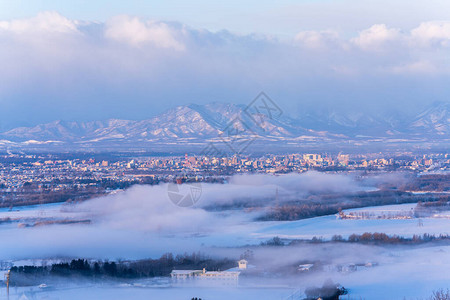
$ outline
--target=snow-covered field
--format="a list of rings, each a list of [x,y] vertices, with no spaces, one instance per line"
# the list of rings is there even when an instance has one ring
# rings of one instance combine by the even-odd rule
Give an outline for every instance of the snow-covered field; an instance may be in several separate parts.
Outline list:
[[[30,264],[40,265],[39,258],[80,257],[105,259],[135,259],[159,256],[168,251],[176,253],[196,251],[233,257],[245,250],[245,245],[257,245],[262,241],[277,236],[288,239],[309,239],[315,236],[328,239],[337,234],[346,237],[353,233],[376,232],[406,236],[417,234],[450,234],[450,220],[442,218],[404,219],[381,219],[357,220],[339,219],[334,215],[289,222],[254,222],[244,216],[244,212],[234,212],[230,215],[222,212],[207,213],[207,217],[196,212],[195,217],[203,218],[205,222],[194,223],[194,229],[186,230],[184,214],[172,220],[170,230],[162,227],[131,226],[121,214],[114,218],[99,217],[91,211],[60,204],[43,205],[0,210],[0,219],[11,218],[13,222],[0,223],[0,257],[17,265]],[[350,295],[355,299],[401,299],[415,299],[429,296],[433,290],[449,287],[450,278],[450,246],[442,245],[408,247],[404,246],[391,248],[345,244],[341,246],[298,246],[298,248],[282,247],[265,254],[262,260],[267,264],[288,261],[294,262],[302,258],[312,260],[330,257],[329,271],[317,274],[309,281],[291,279],[287,288],[258,288],[242,287],[222,289],[215,288],[108,286],[80,286],[69,288],[40,289],[35,287],[11,289],[10,299],[149,299],[189,299],[196,296],[205,299],[287,299],[294,291],[305,288],[311,283],[319,285],[328,277],[350,289]],[[49,219],[78,219],[89,218],[93,221],[88,224],[57,224],[29,227],[19,226],[20,220]],[[395,212],[410,211],[416,204],[404,204],[348,210],[344,212]],[[378,266],[342,274],[333,269],[337,264],[363,263],[376,262]],[[0,289],[0,299],[6,299],[4,289]],[[151,214],[149,222],[156,217]],[[111,219],[121,221],[111,223]]]
[[[364,268],[355,272],[341,273],[332,270],[312,275],[311,281],[301,278],[295,280],[291,278],[286,280],[286,286],[273,286],[261,279],[258,283],[258,287],[253,286],[223,287],[171,287],[166,284],[152,286],[136,284],[107,284],[101,285],[72,283],[65,286],[50,286],[45,289],[34,287],[11,288],[9,299],[6,296],[4,288],[0,289],[0,299],[17,300],[32,299],[88,299],[190,299],[195,296],[204,299],[259,299],[264,300],[275,299],[286,300],[302,299],[288,297],[297,291],[302,290],[311,284],[318,286],[326,279],[330,279],[341,284],[349,289],[349,299],[365,299],[369,300],[390,299],[403,299],[414,300],[427,298],[435,290],[448,287],[450,280],[450,272],[446,271],[450,268],[450,246],[436,246],[431,247],[408,249],[402,248],[382,249],[356,248],[352,250],[348,247],[344,252],[355,252],[348,255],[338,255],[344,257],[339,263],[356,262],[360,260],[369,258],[376,261],[379,265],[369,268]],[[273,256],[286,256],[288,249],[274,249]],[[296,251],[303,251],[300,249],[292,249]],[[342,250],[334,249],[339,252]]]
[[[101,240],[108,246],[116,238],[118,242],[129,242],[138,237],[143,239],[142,244],[130,253],[137,253],[139,249],[146,250],[153,255],[159,255],[167,251],[166,247],[160,251],[156,242],[147,243],[143,237],[147,236],[157,238],[164,244],[181,240],[188,249],[194,249],[195,245],[224,247],[257,244],[270,238],[277,236],[288,239],[310,239],[314,237],[329,239],[334,235],[339,235],[346,237],[354,233],[359,234],[366,232],[381,232],[391,235],[410,237],[416,234],[421,235],[425,233],[437,235],[442,234],[450,234],[450,219],[441,218],[401,219],[374,219],[362,220],[340,219],[334,215],[326,216],[294,221],[279,222],[275,221],[267,222],[255,222],[241,218],[228,222],[218,230],[214,229],[214,223],[209,227],[200,225],[194,232],[184,231],[172,231],[167,233],[163,230],[153,232],[144,228],[126,228],[94,221],[93,224],[81,224],[63,225],[59,224],[26,228],[18,228],[21,221],[0,223],[0,238],[4,241],[11,241],[23,247],[34,247],[38,249],[41,245],[45,247],[49,243],[56,247],[64,248],[65,244],[79,249],[96,237],[93,246],[101,248]],[[74,210],[69,206],[62,204],[50,204],[41,206],[19,207],[15,208],[11,211],[7,209],[0,209],[0,219],[9,218],[19,220],[40,219],[77,220],[93,217],[83,211]],[[410,212],[417,204],[402,204],[345,210],[344,213],[357,212]],[[210,213],[215,218],[211,221],[220,222],[225,213]],[[0,255],[4,255],[9,246],[5,245],[0,251]],[[96,252],[81,251],[92,257],[96,256]],[[116,258],[119,253],[110,250],[111,258]],[[64,231],[71,234],[70,238],[64,235]],[[33,240],[33,236],[40,237]]]
[[[120,287],[89,286],[91,287],[76,287],[44,290],[34,287],[11,289],[9,299],[4,289],[0,293],[0,299],[17,300],[38,299],[67,300],[80,300],[78,299],[93,300],[105,299],[112,300],[133,299],[137,300],[158,299],[174,300],[179,299],[190,299],[195,297],[207,300],[211,299],[222,300],[234,299],[239,300],[257,299],[264,300],[286,300],[294,291],[294,289],[288,288],[185,288],[156,288]]]
[[[275,225],[262,228],[253,234],[255,237],[266,238],[277,236],[290,239],[310,239],[314,237],[321,237],[325,239],[329,239],[334,235],[339,235],[346,237],[354,233],[357,234],[368,232],[372,233],[377,232],[385,233],[391,235],[398,235],[406,237],[410,237],[417,233],[421,235],[425,233],[437,235],[442,234],[450,234],[450,219],[438,218],[421,218],[420,220],[415,218],[409,219],[373,219],[363,220],[339,219],[334,215],[288,222],[281,222]],[[362,208],[344,211],[345,213],[361,211],[370,212],[410,212],[417,204],[402,204],[400,205],[394,205],[371,207]]]
[[[340,219],[333,215],[295,221],[279,222],[254,222],[241,217],[231,219],[223,213],[209,213],[207,221],[219,223],[207,225],[201,224],[192,231],[176,230],[167,231],[162,228],[158,230],[149,230],[144,227],[129,227],[119,224],[93,220],[92,224],[57,224],[22,228],[19,221],[0,223],[0,239],[3,245],[0,249],[0,257],[13,260],[61,256],[80,256],[115,259],[124,257],[131,258],[142,258],[159,256],[171,249],[179,249],[178,244],[183,243],[183,251],[197,251],[210,247],[233,247],[247,245],[254,245],[276,236],[287,239],[310,239],[314,237],[329,239],[334,235],[348,236],[354,233],[359,234],[366,232],[378,232],[409,237],[415,234],[450,234],[450,219],[441,218],[401,219],[374,219],[362,220]],[[49,204],[40,206],[18,207],[12,210],[0,209],[0,219],[8,218],[21,220],[38,219],[60,219],[58,220],[93,218],[82,210],[74,210],[65,204]],[[346,210],[345,213],[361,211],[371,212],[402,211],[411,211],[416,204],[403,204]],[[225,224],[220,226],[223,219]]]

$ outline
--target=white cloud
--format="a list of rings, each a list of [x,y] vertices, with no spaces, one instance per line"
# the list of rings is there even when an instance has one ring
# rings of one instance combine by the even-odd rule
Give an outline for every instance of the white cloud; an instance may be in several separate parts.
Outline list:
[[[312,30],[300,32],[289,41],[260,35],[238,35],[226,30],[215,32],[187,27],[182,24],[143,19],[130,16],[117,16],[105,22],[83,22],[66,18],[55,12],[43,12],[32,18],[0,21],[0,64],[2,68],[0,75],[0,102],[5,108],[0,114],[0,127],[15,127],[21,125],[32,125],[57,119],[84,120],[115,118],[134,118],[143,119],[176,105],[192,102],[203,104],[211,101],[242,102],[242,97],[251,97],[256,89],[272,90],[282,106],[294,113],[309,99],[335,105],[346,96],[350,98],[342,101],[357,103],[363,96],[367,103],[379,96],[363,84],[355,86],[353,80],[376,82],[380,86],[390,86],[392,82],[391,72],[407,76],[408,70],[425,77],[434,71],[432,65],[437,67],[440,74],[449,74],[450,64],[446,50],[442,45],[449,40],[447,30],[449,25],[444,22],[425,22],[411,32],[404,33],[381,24],[366,29],[353,39],[346,38],[344,32]],[[413,101],[421,102],[420,95],[405,87],[417,83],[406,82],[401,89]],[[426,47],[418,47],[420,40],[434,41]],[[106,98],[114,102],[104,110]],[[431,90],[431,86],[423,85],[424,90]],[[36,113],[36,104],[39,103],[40,111]],[[88,104],[92,109],[86,110]]]
[[[147,43],[151,43],[158,47],[165,48],[171,48],[180,51],[185,49],[184,44],[179,39],[183,34],[165,23],[152,21],[141,21],[138,17],[124,16],[113,17],[106,23],[105,34],[106,37],[117,41],[129,43],[134,46],[139,46]]]
[[[258,216],[258,212],[240,214],[236,213],[232,217],[225,214],[216,214],[205,210],[204,208],[237,203],[257,203],[264,205],[274,200],[276,191],[278,188],[281,201],[297,199],[297,196],[323,192],[355,192],[365,189],[351,176],[335,174],[327,174],[316,172],[307,172],[301,174],[293,173],[277,176],[263,174],[239,175],[231,176],[227,185],[205,183],[201,185],[202,192],[200,201],[194,207],[182,208],[175,205],[169,200],[167,184],[152,186],[135,186],[122,193],[102,197],[81,203],[73,209],[79,212],[88,212],[89,217],[96,222],[121,229],[130,228],[153,232],[164,232],[168,233],[184,231],[198,231],[200,227],[207,231],[249,220]],[[187,186],[185,191],[182,186],[179,193],[190,192]]]
[[[339,37],[338,33],[334,31],[329,30],[327,31],[302,31],[297,34],[294,39],[299,44],[308,48],[314,49],[323,48],[331,46],[331,44],[335,44],[339,41]]]
[[[103,197],[80,204],[79,209],[82,211],[88,211],[91,216],[96,220],[116,228],[137,228],[145,231],[168,232],[175,231],[194,230],[212,221],[213,217],[201,208],[192,208],[184,209],[176,206],[171,202],[167,195],[167,185],[159,186],[136,186],[123,193],[119,193],[108,197]]]
[[[438,72],[438,68],[430,62],[428,61],[418,61],[402,65],[396,66],[395,66],[391,69],[393,73],[404,74],[434,74]]]
[[[355,44],[361,48],[365,50],[381,50],[383,46],[384,46],[388,43],[401,39],[401,34],[399,29],[392,28],[388,28],[385,24],[375,24],[369,28],[360,32],[358,37],[352,39],[351,41]]]
[[[411,31],[411,37],[422,45],[430,45],[436,43],[440,45],[445,46],[450,44],[450,22],[446,21],[445,22],[441,21],[442,22],[436,21],[432,21],[430,22],[423,22],[416,28]]]
[[[77,26],[77,22],[68,19],[55,12],[49,11],[51,12],[41,12],[35,17],[27,19],[20,19],[8,21],[0,21],[0,30],[9,31],[17,34],[46,32],[49,33],[73,33],[78,32]]]

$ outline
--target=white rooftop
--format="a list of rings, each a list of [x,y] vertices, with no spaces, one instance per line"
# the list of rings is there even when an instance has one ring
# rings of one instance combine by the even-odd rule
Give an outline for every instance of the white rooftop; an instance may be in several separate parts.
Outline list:
[[[170,273],[182,275],[184,274],[186,275],[197,272],[203,272],[200,270],[174,270]]]

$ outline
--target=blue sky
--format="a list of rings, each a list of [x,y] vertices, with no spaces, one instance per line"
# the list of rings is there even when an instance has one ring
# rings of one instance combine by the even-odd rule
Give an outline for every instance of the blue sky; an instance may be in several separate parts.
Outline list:
[[[394,1],[382,0],[284,0],[273,1],[269,0],[218,1],[198,0],[194,1],[174,0],[157,1],[133,0],[124,1],[116,0],[96,0],[92,1],[84,0],[71,1],[65,0],[0,0],[0,19],[22,18],[31,17],[42,11],[56,11],[68,18],[103,22],[116,15],[125,14],[168,21],[177,21],[192,26],[215,30],[227,29],[239,33],[248,33],[255,32],[259,33],[283,35],[293,34],[300,30],[320,30],[334,28],[353,32],[377,23],[383,23],[408,29],[414,27],[419,22],[431,20],[446,20],[450,18],[450,2],[445,0],[398,0]]]
[[[294,115],[309,110],[383,111],[397,109],[413,113],[436,101],[448,101],[450,94],[447,90],[450,68],[448,53],[450,46],[450,3],[441,0],[411,1],[362,0],[358,1],[229,1],[225,2],[197,1],[0,1],[0,106],[0,130],[22,125],[31,125],[54,120],[89,120],[113,118],[140,119],[151,117],[171,107],[190,103],[229,102],[245,104],[262,90],[278,101],[283,110]]]

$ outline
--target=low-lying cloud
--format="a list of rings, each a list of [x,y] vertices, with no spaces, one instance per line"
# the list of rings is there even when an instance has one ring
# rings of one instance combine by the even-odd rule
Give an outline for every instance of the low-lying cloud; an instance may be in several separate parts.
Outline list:
[[[246,199],[252,201],[261,201],[266,204],[275,200],[275,190],[279,189],[281,197],[293,197],[321,193],[352,193],[368,187],[395,181],[400,183],[407,179],[401,174],[382,174],[363,181],[360,176],[309,172],[304,174],[270,175],[233,175],[226,184],[202,184],[202,198],[194,207],[179,207],[170,201],[167,193],[168,184],[152,186],[135,186],[125,191],[75,204],[64,204],[54,217],[55,211],[42,216],[64,218],[68,217],[89,218],[92,223],[83,225],[52,225],[28,228],[19,228],[4,224],[0,232],[1,243],[0,256],[4,259],[75,257],[110,259],[133,259],[157,257],[166,252],[179,253],[199,251],[215,257],[237,258],[247,249],[252,250],[254,255],[250,262],[268,274],[279,272],[286,275],[264,278],[266,284],[288,284],[298,289],[320,285],[329,278],[351,289],[351,295],[367,295],[369,288],[386,286],[394,282],[400,286],[408,286],[408,282],[418,282],[428,277],[427,285],[418,292],[427,293],[449,279],[444,271],[448,264],[442,264],[450,252],[447,246],[438,245],[398,246],[393,247],[345,243],[301,244],[285,247],[256,247],[262,240],[254,233],[274,223],[255,222],[258,213],[237,209],[225,211],[211,211],[210,207],[233,203]],[[299,277],[295,266],[304,263],[318,263],[323,270]],[[337,266],[347,266],[359,264],[357,272],[339,272]],[[407,294],[394,294],[396,296],[410,296]],[[398,280],[408,275],[408,280]],[[39,208],[34,213],[39,216]],[[368,262],[373,266],[365,267]]]
[[[268,92],[286,112],[298,113],[325,105],[334,109],[352,109],[355,103],[365,102],[367,108],[391,109],[399,102],[398,109],[407,107],[418,110],[436,100],[447,100],[446,92],[432,76],[444,80],[450,70],[446,55],[450,41],[449,22],[424,22],[408,32],[385,24],[377,24],[348,36],[334,29],[316,31],[299,29],[296,35],[283,39],[262,34],[239,35],[225,30],[214,32],[177,23],[124,15],[114,17],[104,22],[83,21],[70,19],[55,12],[43,12],[31,18],[0,21],[0,63],[2,67],[0,93],[0,102],[4,108],[0,113],[1,125],[5,128],[21,125],[33,125],[58,119],[69,120],[94,120],[110,118],[145,119],[176,105],[191,103],[205,104],[215,101],[239,103],[247,103],[261,90]],[[411,92],[419,85],[424,93]],[[427,89],[432,89],[434,97],[421,97],[429,94]],[[395,82],[395,90],[389,88]],[[405,102],[416,105],[400,105]]]
[[[215,184],[205,183],[201,184],[201,194],[199,202],[191,207],[180,207],[171,202],[168,193],[168,184],[163,184],[152,186],[135,186],[125,191],[85,202],[74,206],[72,210],[84,212],[96,222],[116,228],[123,228],[162,233],[173,233],[180,232],[201,233],[209,231],[219,231],[228,226],[235,225],[241,222],[247,222],[257,217],[260,213],[245,213],[241,211],[234,210],[230,213],[213,213],[208,211],[222,210],[222,207],[239,203],[238,207],[247,202],[255,204],[270,205],[277,201],[284,201],[304,197],[312,193],[328,193],[332,192],[345,193],[351,193],[362,189],[352,176],[345,175],[309,172],[302,174],[290,174],[278,176],[270,175],[240,175],[232,176],[227,184]],[[188,189],[184,190],[180,189],[180,193],[189,193]]]
[[[302,174],[289,174],[280,176],[268,175],[238,175],[230,178],[229,183],[223,184],[202,183],[202,194],[198,203],[190,207],[179,207],[172,202],[168,195],[168,183],[152,186],[136,186],[121,192],[75,204],[63,204],[60,211],[46,212],[44,207],[36,209],[33,213],[27,213],[27,217],[65,219],[90,220],[91,224],[51,225],[24,228],[10,227],[0,231],[0,237],[5,243],[0,252],[5,257],[31,257],[83,255],[90,257],[145,257],[149,255],[159,255],[165,252],[176,252],[188,250],[197,251],[204,245],[211,246],[233,246],[259,243],[260,239],[252,234],[266,224],[254,221],[264,213],[264,208],[274,204],[276,200],[280,201],[299,199],[312,193],[344,192],[351,193],[365,187],[360,186],[353,176],[309,172]],[[250,211],[243,209],[247,203],[262,208]],[[20,207],[18,212],[14,212],[14,217],[20,216]],[[277,188],[279,195],[276,199]],[[42,209],[44,214],[38,213]],[[3,215],[8,216],[6,210]]]

